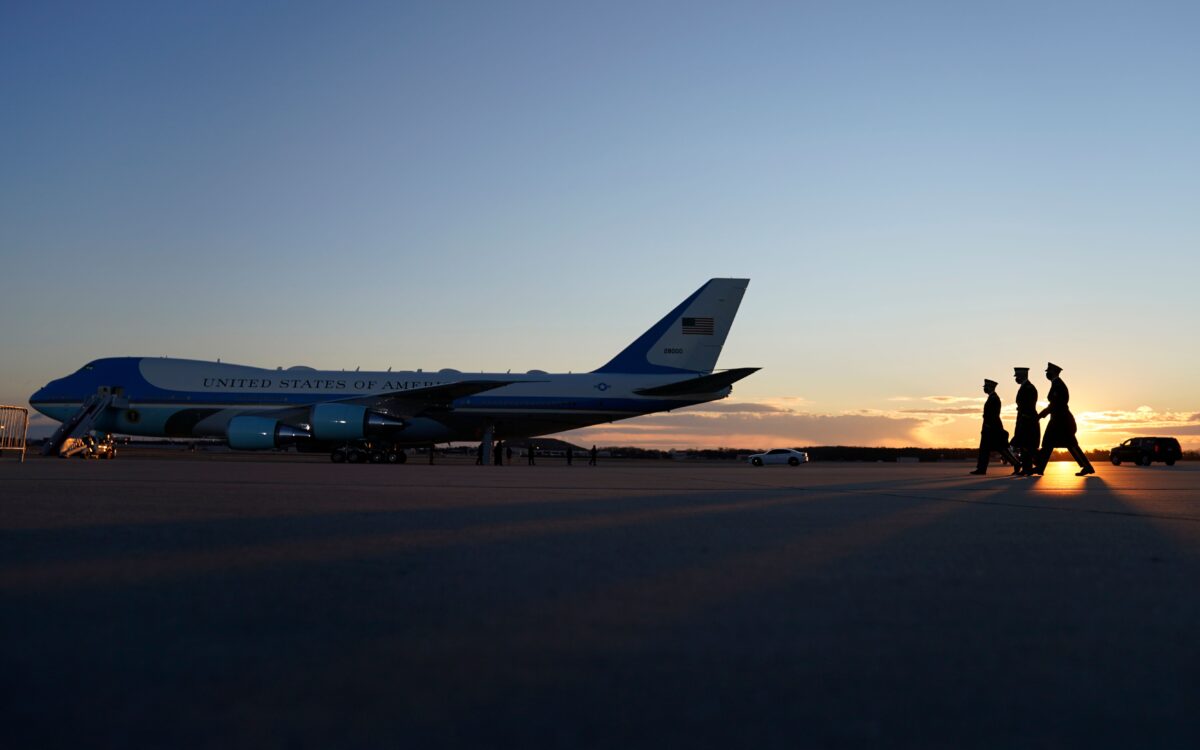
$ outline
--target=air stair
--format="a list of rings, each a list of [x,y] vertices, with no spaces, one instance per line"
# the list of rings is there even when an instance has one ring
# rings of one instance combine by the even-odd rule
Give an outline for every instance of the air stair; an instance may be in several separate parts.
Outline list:
[[[126,400],[107,389],[102,389],[88,397],[74,415],[62,423],[51,438],[43,446],[43,455],[56,455],[66,458],[93,450],[97,442],[91,435],[97,419],[110,407],[121,407]]]

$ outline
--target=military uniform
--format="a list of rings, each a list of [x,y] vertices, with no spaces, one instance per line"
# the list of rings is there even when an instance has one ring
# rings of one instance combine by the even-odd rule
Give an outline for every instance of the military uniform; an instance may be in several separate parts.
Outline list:
[[[1066,447],[1081,469],[1080,475],[1095,473],[1094,469],[1080,447],[1076,438],[1077,427],[1075,419],[1069,409],[1069,390],[1058,374],[1062,369],[1052,364],[1048,367],[1055,372],[1051,378],[1051,385],[1047,395],[1049,405],[1039,416],[1049,415],[1050,420],[1042,436],[1042,448],[1039,454],[1036,472],[1040,474],[1044,472],[1054,449]]]
[[[1016,397],[1017,414],[1012,443],[1020,460],[1020,474],[1029,475],[1034,473],[1041,435],[1041,430],[1037,410],[1038,391],[1035,386],[1026,379],[1019,387]],[[1014,368],[1018,374],[1027,374],[1029,368]]]
[[[1000,415],[1001,407],[1000,398],[991,389],[985,402],[983,413],[983,422],[976,469],[973,473],[978,474],[986,473],[991,451],[996,451],[1016,467],[1018,461],[1012,454],[1008,446],[1009,438],[1008,432],[1004,428]],[[993,381],[987,380],[984,385],[993,389],[997,384]]]

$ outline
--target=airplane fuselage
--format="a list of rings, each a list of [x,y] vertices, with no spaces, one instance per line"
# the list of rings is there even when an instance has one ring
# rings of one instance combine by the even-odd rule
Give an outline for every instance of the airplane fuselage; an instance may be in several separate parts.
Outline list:
[[[50,383],[31,397],[30,404],[46,416],[65,422],[89,396],[106,389],[119,397],[120,408],[108,410],[96,423],[97,430],[140,436],[191,437],[222,437],[233,416],[303,407],[327,401],[422,389],[462,381],[502,381],[510,384],[452,401],[438,414],[412,419],[395,438],[397,445],[476,440],[489,425],[500,438],[530,437],[684,407],[726,397],[729,387],[710,393],[671,397],[639,395],[633,391],[679,381],[679,374],[568,373],[464,373],[456,371],[324,371],[301,367],[270,369],[216,362],[168,358],[124,357],[95,360],[73,374]]]

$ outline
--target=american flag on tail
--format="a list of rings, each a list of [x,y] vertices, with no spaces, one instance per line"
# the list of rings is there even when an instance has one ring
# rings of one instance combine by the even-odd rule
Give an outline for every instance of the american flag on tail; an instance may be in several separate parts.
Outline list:
[[[682,334],[687,335],[713,335],[714,331],[714,319],[711,317],[684,317],[682,320]]]

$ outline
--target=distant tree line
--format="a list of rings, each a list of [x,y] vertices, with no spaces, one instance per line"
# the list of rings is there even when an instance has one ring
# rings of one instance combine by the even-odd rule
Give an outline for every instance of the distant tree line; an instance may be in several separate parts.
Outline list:
[[[857,446],[798,446],[794,449],[806,452],[810,460],[816,462],[895,462],[902,459],[923,462],[974,460],[977,448],[892,448]],[[631,446],[600,447],[601,454],[609,457],[658,460],[683,460],[730,461],[743,460],[751,454],[766,452],[767,449],[728,448],[673,450],[651,449]],[[540,453],[560,455],[569,446],[577,456],[585,455],[588,449],[551,438],[537,438],[528,440],[516,440],[504,443],[516,449],[523,449],[530,443],[536,443]],[[192,444],[199,446],[223,446],[225,441],[215,438],[189,438],[185,439],[151,438],[138,438],[137,443],[143,445],[169,445]],[[475,444],[460,444],[453,447],[439,446],[438,453],[471,454],[476,450]],[[1109,462],[1110,452],[1107,448],[1085,451],[1090,461]],[[1200,450],[1183,450],[1181,460],[1200,461]],[[1055,451],[1052,461],[1072,460],[1065,450]],[[29,440],[31,446],[39,445],[43,440]],[[410,449],[424,454],[425,448]],[[129,443],[129,436],[123,436],[122,441]]]
[[[919,448],[915,447],[895,448],[856,446],[798,446],[794,449],[806,452],[812,462],[895,462],[899,460],[926,462],[975,460],[977,448]],[[724,448],[671,451],[624,446],[606,448],[612,457],[662,460],[679,459],[710,460],[741,460],[751,454],[765,452],[766,449]],[[1097,449],[1086,452],[1090,460],[1107,462],[1111,452],[1107,449]],[[1200,460],[1200,451],[1183,451],[1182,460]],[[1064,449],[1054,453],[1052,460],[1073,460]]]

